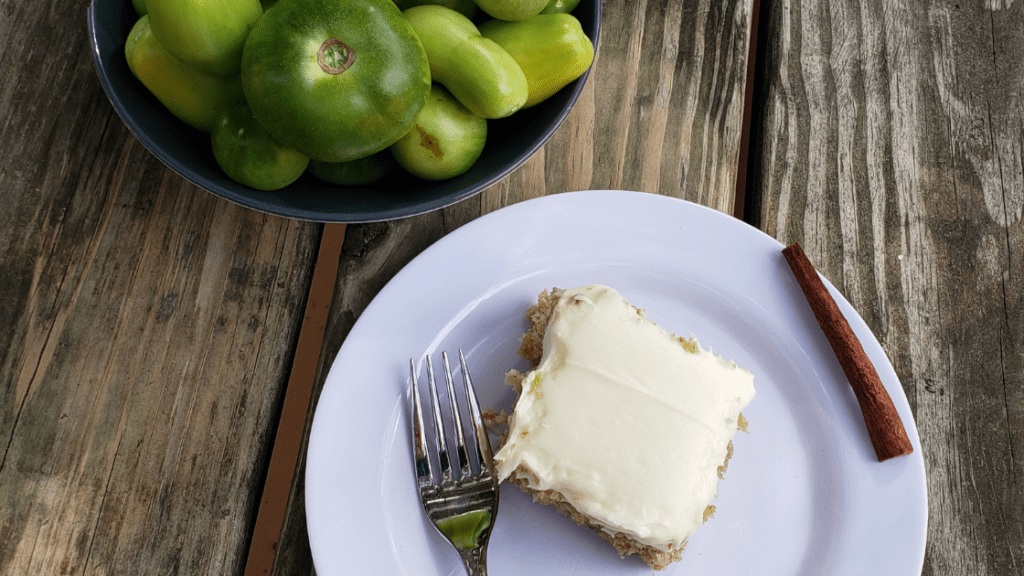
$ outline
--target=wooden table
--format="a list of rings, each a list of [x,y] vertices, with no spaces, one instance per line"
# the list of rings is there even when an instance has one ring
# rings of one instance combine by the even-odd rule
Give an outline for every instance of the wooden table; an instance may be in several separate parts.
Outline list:
[[[307,308],[321,245],[341,238],[337,227],[284,219],[237,207],[186,182],[157,161],[126,129],[103,94],[87,47],[84,0],[61,0],[46,5],[20,0],[0,0],[0,326],[0,473],[0,574],[243,574],[274,437],[293,366],[312,367],[311,385],[318,387],[351,326],[376,293],[400,268],[438,238],[487,212],[533,197],[575,189],[628,188],[684,198],[742,217],[784,243],[797,242],[862,315],[891,358],[915,414],[928,474],[929,522],[925,574],[1018,574],[1024,571],[1024,236],[1024,43],[1024,3],[1002,0],[958,4],[949,1],[787,0],[764,4],[755,20],[752,0],[607,0],[598,61],[577,107],[546,147],[512,175],[481,194],[434,213],[392,222],[348,225],[328,286],[323,326],[302,319],[325,305],[323,293]],[[303,517],[300,456],[274,565],[260,573],[312,573]],[[298,345],[303,327],[326,336],[313,351]],[[747,75],[750,40],[757,39],[756,74]],[[753,113],[747,148],[743,111]]]

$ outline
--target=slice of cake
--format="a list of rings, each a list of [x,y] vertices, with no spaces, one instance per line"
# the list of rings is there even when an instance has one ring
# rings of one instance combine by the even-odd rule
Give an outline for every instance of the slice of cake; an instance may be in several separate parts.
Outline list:
[[[715,511],[710,503],[732,452],[732,439],[737,429],[746,427],[741,411],[755,395],[751,373],[701,348],[696,339],[679,338],[656,325],[612,288],[591,284],[580,289],[545,291],[527,313],[533,327],[523,336],[520,351],[534,369],[526,374],[513,370],[505,378],[520,392],[503,445],[494,457],[498,475],[532,494],[535,500],[553,506],[577,522],[589,526],[613,544],[620,555],[637,554],[652,567],[659,570],[678,560],[690,535]]]

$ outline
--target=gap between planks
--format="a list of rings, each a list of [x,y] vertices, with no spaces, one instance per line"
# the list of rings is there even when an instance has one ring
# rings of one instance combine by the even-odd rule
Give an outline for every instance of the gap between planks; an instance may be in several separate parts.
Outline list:
[[[314,385],[339,266],[341,250],[345,236],[346,224],[325,224],[296,348],[292,368],[286,386],[284,400],[258,510],[244,575],[249,576],[267,575],[271,573],[287,510],[288,501],[301,448],[306,419]]]
[[[758,68],[758,29],[760,18],[760,0],[752,0],[748,42],[748,54],[746,62],[746,74],[743,111],[734,198],[733,217],[745,221],[746,199],[751,192],[747,184],[747,174],[751,167],[749,163],[753,160],[749,154],[752,124],[754,113],[753,109],[755,94],[760,95],[760,86],[754,86],[761,79],[756,72]]]

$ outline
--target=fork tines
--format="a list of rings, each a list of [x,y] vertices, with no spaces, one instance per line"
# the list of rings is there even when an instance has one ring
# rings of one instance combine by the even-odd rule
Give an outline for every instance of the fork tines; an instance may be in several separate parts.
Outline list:
[[[477,470],[474,474],[460,411],[447,354],[442,355],[445,381],[449,400],[450,417],[455,443],[454,451],[457,462],[457,474],[453,469],[449,453],[450,438],[442,414],[432,362],[428,355],[426,364],[435,430],[433,443],[427,440],[420,397],[416,377],[415,361],[410,361],[412,380],[412,424],[415,464],[422,505],[433,526],[457,549],[469,575],[474,576],[486,576],[486,551],[499,503],[497,477],[494,472],[489,442],[476,394],[461,349],[459,354],[464,386],[464,395],[469,404],[468,411],[471,422],[470,430],[476,455]],[[431,451],[435,451],[439,470],[435,475]]]
[[[461,349],[459,355],[461,372],[471,420],[472,445],[476,455],[477,473],[473,473],[473,463],[470,458],[452,374],[447,353],[442,353],[443,368],[456,444],[454,448],[458,469],[458,477],[454,473],[449,454],[449,439],[445,427],[431,357],[426,357],[427,376],[435,430],[433,446],[437,455],[439,477],[434,474],[434,466],[429,455],[428,442],[425,432],[422,405],[418,388],[415,362],[410,360],[412,380],[413,438],[417,476],[421,487],[429,485],[451,486],[470,480],[493,478],[492,455],[477,396]]]

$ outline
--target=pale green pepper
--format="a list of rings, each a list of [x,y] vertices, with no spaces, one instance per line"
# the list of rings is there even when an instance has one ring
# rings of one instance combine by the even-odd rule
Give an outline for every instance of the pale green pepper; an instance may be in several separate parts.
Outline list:
[[[133,73],[171,113],[193,127],[208,133],[213,126],[216,110],[221,106],[243,100],[244,96],[239,77],[219,76],[205,73],[182,63],[169,54],[157,41],[150,28],[149,15],[140,18],[132,28],[125,46],[125,54],[129,67]]]
[[[498,44],[482,36],[472,21],[455,10],[435,5],[423,5],[407,9],[403,12],[419,38],[426,52],[432,79],[445,87],[467,108],[476,114],[488,119],[502,118],[511,115],[526,103],[529,92],[527,79],[517,62]]]
[[[562,13],[541,14],[522,22],[488,21],[479,26],[480,33],[500,45],[519,65],[527,79],[529,95],[524,107],[533,106],[545,100],[582,75],[592,63],[594,58],[594,48],[592,42],[586,35],[577,19],[573,15]]]

